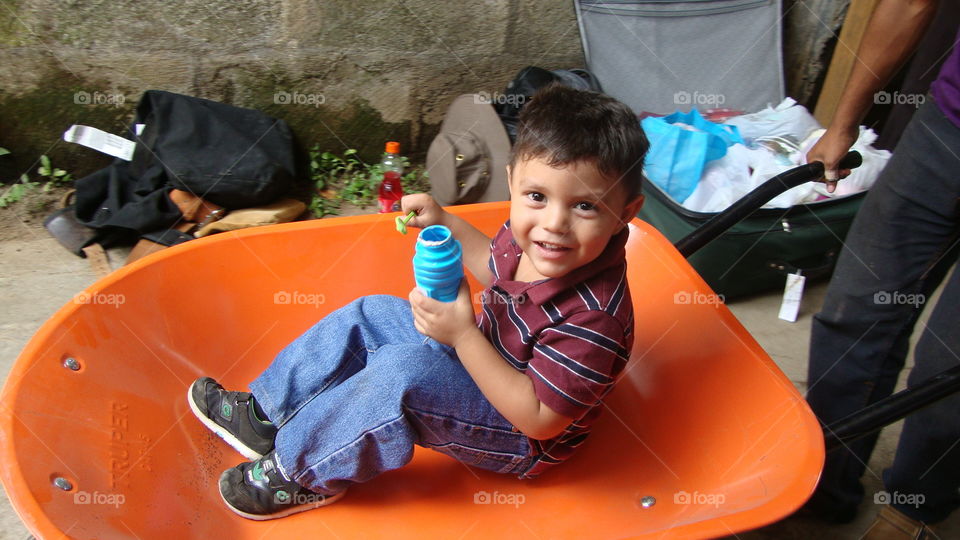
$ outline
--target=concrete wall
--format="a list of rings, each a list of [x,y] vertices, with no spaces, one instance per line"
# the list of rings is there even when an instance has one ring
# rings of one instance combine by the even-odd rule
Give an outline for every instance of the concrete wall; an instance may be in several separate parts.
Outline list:
[[[849,0],[783,0],[783,26],[785,79],[788,94],[809,107],[812,113],[835,47],[845,45],[838,45],[837,38],[846,16]]]
[[[289,121],[306,147],[316,143],[334,152],[356,147],[369,159],[375,159],[387,139],[401,140],[405,154],[422,157],[450,101],[460,93],[479,91],[498,92],[521,67],[533,64],[551,69],[584,65],[572,1],[562,0],[493,0],[461,2],[366,0],[181,0],[3,0],[0,17],[0,145],[15,153],[0,159],[0,180],[10,180],[29,168],[42,152],[52,156],[55,164],[82,175],[108,162],[93,152],[58,140],[62,132],[75,122],[119,133],[130,121],[135,104],[144,89],[163,89],[254,108]],[[787,25],[798,15],[810,16],[800,8],[787,10]],[[804,50],[787,41],[786,51]],[[803,21],[797,39],[806,40]]]
[[[0,145],[14,151],[20,171],[41,153],[51,153],[56,163],[87,169],[90,152],[56,140],[70,124],[80,122],[117,132],[126,125],[138,97],[145,89],[158,88],[259,109],[288,121],[307,146],[316,142],[333,151],[359,147],[369,156],[379,153],[385,139],[400,139],[406,153],[425,152],[449,102],[458,94],[478,90],[499,91],[515,71],[530,63],[552,67],[574,67],[583,63],[572,5],[568,2],[495,0],[480,2],[282,0],[165,1],[21,0],[0,11]]]

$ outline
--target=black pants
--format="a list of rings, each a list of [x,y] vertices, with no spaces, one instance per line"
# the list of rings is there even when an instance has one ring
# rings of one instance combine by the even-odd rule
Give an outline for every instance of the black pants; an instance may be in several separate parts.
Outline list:
[[[808,402],[820,419],[828,424],[892,393],[908,352],[910,335],[926,302],[957,260],[957,241],[960,228],[960,129],[952,123],[929,97],[906,128],[895,153],[867,196],[852,226],[831,281],[822,311],[814,317],[810,349]],[[910,517],[930,523],[941,521],[960,505],[960,395],[953,395],[906,418],[892,467],[883,473],[885,491],[867,495],[874,503],[889,503]],[[915,365],[907,380],[911,386],[960,363],[960,272],[952,274],[915,347]],[[852,514],[865,495],[860,481],[878,437],[874,435],[828,454],[815,501]]]

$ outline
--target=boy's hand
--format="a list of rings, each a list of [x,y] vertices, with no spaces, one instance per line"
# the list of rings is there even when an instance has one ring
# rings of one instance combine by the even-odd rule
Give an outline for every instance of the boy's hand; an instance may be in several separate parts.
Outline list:
[[[455,348],[458,341],[471,331],[477,329],[469,287],[466,278],[461,283],[457,298],[454,302],[442,302],[428,297],[415,287],[409,294],[416,329],[423,334],[441,343]]]
[[[444,216],[446,212],[441,206],[437,204],[433,197],[425,193],[418,193],[404,196],[401,200],[401,209],[404,214],[414,211],[418,214],[406,224],[416,228],[424,228],[431,225],[442,224]]]

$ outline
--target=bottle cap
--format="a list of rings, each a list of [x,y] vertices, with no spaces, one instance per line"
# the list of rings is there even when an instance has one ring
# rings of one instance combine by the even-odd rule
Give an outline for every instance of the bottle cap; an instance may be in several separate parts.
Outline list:
[[[400,146],[399,142],[391,141],[386,143],[386,147],[385,149],[386,153],[399,154],[400,150]]]

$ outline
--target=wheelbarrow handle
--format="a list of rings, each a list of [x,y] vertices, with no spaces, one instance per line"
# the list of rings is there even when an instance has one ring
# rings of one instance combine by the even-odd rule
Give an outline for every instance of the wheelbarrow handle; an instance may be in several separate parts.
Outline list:
[[[787,190],[822,177],[824,173],[824,166],[822,162],[817,161],[788,170],[768,180],[685,237],[674,244],[685,259],[722,234],[774,198]],[[838,169],[852,169],[862,165],[862,157],[859,152],[851,151],[839,161]]]
[[[827,426],[823,426],[825,449],[829,452],[878,431],[884,427],[905,417],[920,409],[960,391],[960,366],[954,366],[912,387],[893,394]]]

